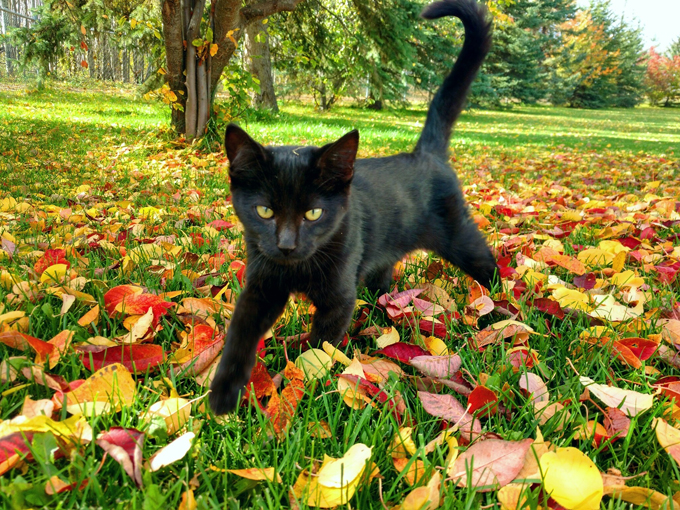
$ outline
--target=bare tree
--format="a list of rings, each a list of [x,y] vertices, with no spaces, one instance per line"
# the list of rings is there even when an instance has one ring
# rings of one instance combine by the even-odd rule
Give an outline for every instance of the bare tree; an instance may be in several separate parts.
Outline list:
[[[280,11],[291,11],[303,0],[250,0],[244,7],[242,0],[210,0],[207,22],[202,24],[207,0],[162,0],[163,29],[166,52],[166,82],[178,99],[173,104],[172,123],[177,132],[185,134],[188,141],[203,135],[212,110],[211,106],[217,84],[224,68],[232,56],[247,26]]]

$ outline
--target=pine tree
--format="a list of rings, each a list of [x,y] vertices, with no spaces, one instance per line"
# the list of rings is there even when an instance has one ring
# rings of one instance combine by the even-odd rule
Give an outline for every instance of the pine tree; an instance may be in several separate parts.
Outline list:
[[[677,56],[680,56],[680,36],[673,42],[672,42],[667,53],[670,58],[673,58]]]

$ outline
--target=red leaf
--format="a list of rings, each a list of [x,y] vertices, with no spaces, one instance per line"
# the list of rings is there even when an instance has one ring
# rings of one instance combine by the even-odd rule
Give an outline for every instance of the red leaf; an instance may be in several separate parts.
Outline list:
[[[638,338],[623,338],[618,341],[618,343],[624,345],[633,352],[633,354],[643,361],[649,359],[656,351],[658,347],[658,343],[648,339]]]
[[[244,280],[246,268],[246,264],[240,260],[236,260],[231,263],[229,267],[231,270],[236,272],[236,277],[240,285],[243,286],[244,284]]]
[[[119,462],[129,476],[134,480],[138,487],[142,488],[141,468],[142,458],[142,447],[144,440],[144,433],[134,429],[129,429],[118,427],[113,427],[109,431],[99,435],[96,442],[103,449],[114,459]]]
[[[573,283],[578,287],[585,290],[589,290],[594,288],[596,282],[597,276],[593,273],[586,273],[586,274],[579,276],[574,277]]]
[[[402,342],[397,342],[375,352],[374,354],[381,354],[405,363],[409,363],[412,358],[420,356],[430,356],[429,352],[419,346]]]
[[[0,439],[0,476],[8,471],[18,463],[27,455],[29,460],[32,458],[30,454],[30,446],[33,436],[33,432],[15,432]]]
[[[641,242],[640,240],[634,237],[624,237],[626,238],[621,238],[617,240],[623,245],[633,250],[635,250],[639,245],[640,247]]]
[[[131,296],[136,294],[140,294],[143,290],[139,287],[131,285],[121,285],[111,289],[105,293],[104,298],[105,309],[108,315],[112,317],[115,311],[116,306],[124,300],[127,296]],[[146,313],[146,309],[141,313]]]
[[[152,308],[155,322],[162,316],[166,314],[170,308],[174,307],[176,303],[166,301],[161,297],[156,294],[135,294],[124,297],[123,301],[115,307],[128,315],[142,315],[147,313],[149,308]]]
[[[49,267],[56,264],[64,264],[70,269],[70,263],[65,259],[66,253],[64,249],[49,249],[45,251],[44,255],[35,262],[34,269],[39,276]]]
[[[218,231],[222,231],[227,230],[233,227],[235,225],[233,224],[223,220],[218,219],[211,222],[206,225],[213,228]]]
[[[543,312],[554,316],[560,319],[564,319],[565,315],[563,310],[558,302],[550,299],[544,298],[535,298],[532,303],[534,307]]]
[[[661,378],[655,382],[652,386],[661,390],[661,393],[665,395],[668,399],[675,399],[676,403],[680,402],[680,377],[674,376],[667,376]]]
[[[24,338],[29,345],[33,348],[42,360],[46,360],[55,348],[55,346],[49,343],[33,337],[24,334]]]
[[[447,334],[447,329],[446,325],[442,322],[436,322],[432,320],[420,319],[418,322],[418,327],[421,332],[430,335],[436,336],[440,338],[446,338]]]
[[[0,333],[0,342],[8,346],[9,347],[23,351],[27,350],[31,345],[29,342],[29,338],[33,343],[33,341],[42,342],[38,339],[17,331],[10,330]]]
[[[479,416],[488,416],[496,414],[498,405],[498,398],[494,391],[479,384],[471,393],[468,398],[469,412],[473,414],[478,411],[482,410],[479,414]]]
[[[442,418],[450,422],[458,424],[463,435],[470,439],[474,439],[481,434],[481,425],[479,421],[471,416],[457,399],[451,395],[436,394],[427,392],[419,391],[418,394],[424,409],[430,415]]]
[[[256,400],[260,400],[266,396],[270,396],[277,391],[273,381],[265,365],[260,362],[257,362],[251,373],[250,379],[246,386],[246,393],[247,401],[253,391]]]
[[[164,352],[162,346],[153,344],[142,345],[116,346],[94,351],[88,349],[90,346],[78,348],[82,362],[87,369],[95,371],[101,368],[116,363],[121,363],[131,372],[141,373],[142,374],[162,363],[164,359]]]

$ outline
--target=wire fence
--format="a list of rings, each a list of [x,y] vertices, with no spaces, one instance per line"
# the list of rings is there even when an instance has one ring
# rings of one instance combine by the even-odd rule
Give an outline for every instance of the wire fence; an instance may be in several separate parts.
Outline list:
[[[64,78],[87,77],[100,80],[130,83],[143,83],[157,71],[157,62],[142,48],[129,42],[122,42],[115,32],[88,30],[86,35],[87,47],[69,46],[62,57],[49,63],[50,72]],[[14,29],[31,27],[37,20],[35,9],[42,5],[42,0],[0,0],[0,75],[0,79],[29,79],[37,75],[37,65],[21,66],[25,48],[13,45],[9,36]]]

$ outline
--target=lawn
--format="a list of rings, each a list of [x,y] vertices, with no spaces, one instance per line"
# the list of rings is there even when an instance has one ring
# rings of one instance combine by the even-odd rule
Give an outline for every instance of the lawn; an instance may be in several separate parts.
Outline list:
[[[499,255],[503,281],[487,296],[458,270],[425,253],[415,253],[397,267],[397,290],[423,289],[406,313],[362,289],[343,355],[306,350],[303,335],[310,327],[309,302],[296,295],[266,341],[248,404],[231,416],[216,419],[208,409],[204,383],[228,324],[246,260],[238,222],[230,205],[226,158],[216,142],[212,152],[173,141],[165,105],[140,99],[126,89],[96,87],[73,91],[57,86],[42,93],[0,89],[0,420],[0,508],[314,508],[319,494],[359,509],[444,507],[465,509],[524,501],[533,508],[556,501],[565,508],[628,508],[630,502],[653,508],[680,508],[680,455],[673,447],[680,437],[680,410],[670,399],[680,394],[680,303],[680,109],[651,109],[587,111],[548,107],[518,107],[504,111],[472,110],[465,112],[452,138],[452,159],[476,218]],[[305,105],[286,104],[279,115],[243,125],[261,143],[322,145],[355,127],[361,131],[360,157],[382,156],[413,148],[425,118],[424,108],[378,112],[343,106],[322,114]],[[474,453],[495,472],[485,481],[464,461]],[[145,462],[180,436],[160,454],[172,462],[155,470]],[[322,466],[325,456],[340,458],[350,451],[351,459]],[[571,479],[581,490],[570,490],[561,477]],[[433,355],[449,356],[439,364]]]

